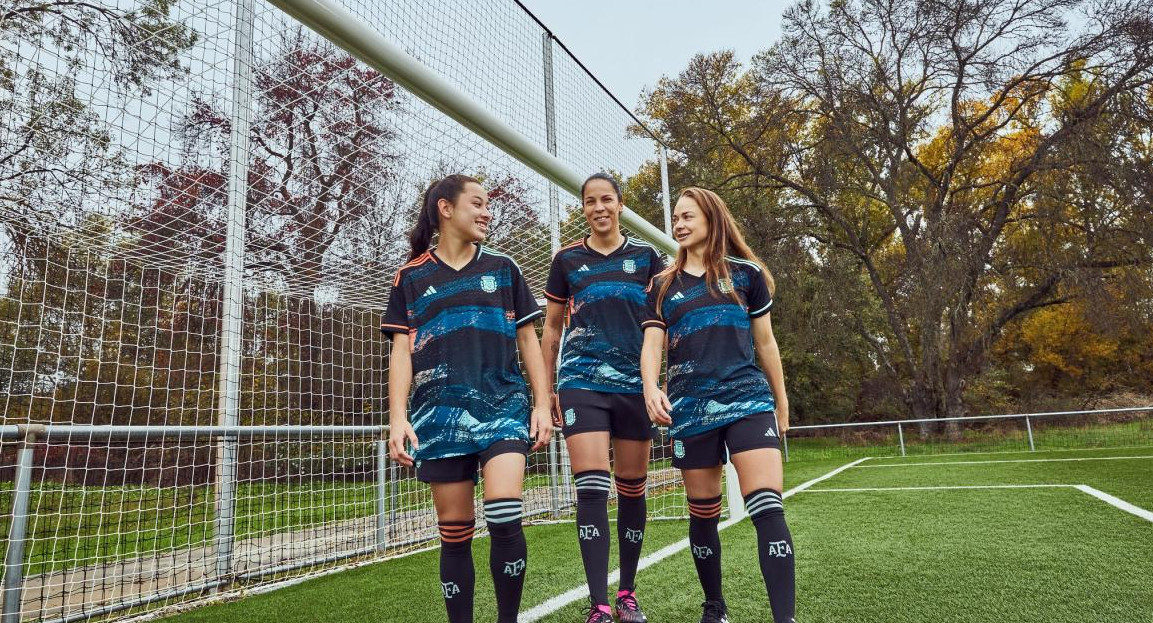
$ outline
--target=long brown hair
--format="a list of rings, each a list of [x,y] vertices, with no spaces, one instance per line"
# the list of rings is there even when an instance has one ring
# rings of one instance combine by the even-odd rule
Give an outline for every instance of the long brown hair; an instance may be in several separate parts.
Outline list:
[[[697,187],[689,187],[680,192],[680,198],[688,197],[698,205],[709,229],[704,257],[706,284],[711,292],[719,280],[732,278],[725,257],[730,256],[756,263],[761,268],[771,297],[775,290],[775,282],[770,271],[748,245],[725,202],[715,192]],[[683,268],[687,260],[688,251],[681,246],[673,264],[656,276],[661,281],[657,299],[657,311],[659,315],[666,294],[673,280]],[[734,289],[730,294],[735,302],[740,302]]]

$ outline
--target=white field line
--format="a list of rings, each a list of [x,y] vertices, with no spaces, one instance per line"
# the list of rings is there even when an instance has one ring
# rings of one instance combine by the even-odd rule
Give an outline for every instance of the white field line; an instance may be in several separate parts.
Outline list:
[[[1067,488],[1076,489],[1100,500],[1114,507],[1153,523],[1153,512],[1144,509],[1087,485],[1081,484],[1019,484],[1017,485],[993,485],[947,486],[901,487],[851,488],[809,489],[806,493],[844,493],[867,492],[902,491],[966,490],[997,489]]]
[[[973,465],[981,465],[1005,463],[1032,463],[1065,462],[1095,461],[1108,460],[1124,460],[1153,459],[1153,455],[1135,456],[1089,457],[1040,459],[1013,459],[978,461],[951,461],[904,463],[871,464],[862,466],[868,468],[880,468],[926,466]]]
[[[1113,446],[1098,448],[1071,448],[1043,449],[1035,452],[1026,450],[995,450],[976,452],[967,451],[959,452],[924,454],[913,456],[932,457],[971,456],[1017,454],[1040,454],[1097,451],[1129,450],[1136,449],[1151,449],[1153,445],[1144,444],[1124,446]],[[901,459],[900,455],[875,456],[874,459]]]
[[[1153,512],[1151,512],[1087,485],[1075,485],[1075,487],[1079,490],[1124,511],[1151,522],[1153,522]]]
[[[839,493],[862,492],[907,491],[961,490],[998,489],[1056,488],[1074,488],[1078,485],[1060,484],[1018,484],[1014,485],[973,485],[939,486],[893,487],[847,488],[809,489],[806,493]]]
[[[579,600],[587,598],[589,591],[587,584],[582,584],[559,595],[553,597],[519,614],[518,619],[523,623],[532,623]],[[640,559],[637,569],[642,570],[688,548],[688,539],[685,538],[664,547]],[[790,497],[836,475],[869,459],[865,457],[844,465],[784,492],[782,498]],[[739,522],[741,517],[725,520],[719,524],[719,530],[723,530]],[[619,568],[610,572],[608,579],[610,585],[619,580],[620,572]]]

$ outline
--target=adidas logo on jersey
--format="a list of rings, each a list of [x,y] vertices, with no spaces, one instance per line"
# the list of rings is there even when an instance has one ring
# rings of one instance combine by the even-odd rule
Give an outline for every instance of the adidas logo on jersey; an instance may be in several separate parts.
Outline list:
[[[427,296],[438,293],[436,292],[438,291],[434,287],[430,285],[426,291],[424,292],[422,296]]]
[[[685,297],[682,292],[677,292],[672,296],[670,300],[680,300],[685,298]]]
[[[588,268],[587,264],[581,266],[578,270],[578,272],[582,272],[589,271],[589,267]]]

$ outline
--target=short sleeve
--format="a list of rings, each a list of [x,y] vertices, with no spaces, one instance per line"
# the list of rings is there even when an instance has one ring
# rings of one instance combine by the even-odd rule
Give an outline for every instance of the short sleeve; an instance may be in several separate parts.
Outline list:
[[[663,330],[666,329],[666,324],[660,317],[657,310],[657,299],[659,292],[660,286],[655,276],[650,282],[646,292],[646,302],[641,314],[641,324],[642,328],[655,327]]]
[[[385,334],[400,333],[408,333],[410,329],[408,319],[407,302],[400,274],[398,274],[391,291],[387,307],[381,323],[381,332]]]
[[[516,321],[516,326],[519,327],[534,320],[543,313],[531,292],[518,266],[511,261],[512,283]]]
[[[570,296],[569,284],[563,266],[561,259],[561,253],[558,252],[553,258],[550,269],[546,285],[545,294],[546,298],[555,302],[562,303],[566,303]]]
[[[750,317],[755,318],[765,315],[770,311],[773,305],[772,295],[770,294],[765,276],[763,272],[758,270],[750,270],[750,274],[749,285],[746,297]]]
[[[665,270],[666,266],[665,257],[653,248],[650,252],[650,260],[649,264],[650,270],[649,278],[651,283],[652,279]]]

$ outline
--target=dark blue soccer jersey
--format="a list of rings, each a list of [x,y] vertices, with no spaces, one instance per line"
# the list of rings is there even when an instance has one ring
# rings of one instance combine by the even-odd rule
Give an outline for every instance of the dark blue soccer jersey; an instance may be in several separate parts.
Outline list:
[[[410,341],[413,376],[410,403],[410,420],[421,443],[414,458],[425,460],[475,454],[501,439],[529,440],[527,426],[530,410],[526,385],[518,365],[516,330],[542,314],[515,262],[509,257],[478,245],[474,258],[458,271],[439,260],[432,249],[402,267],[396,275],[381,329],[384,333],[408,333]]]
[[[627,236],[621,246],[606,255],[589,247],[586,239],[562,249],[554,256],[545,292],[547,299],[568,305],[568,324],[558,370],[558,389],[579,389],[610,393],[640,394],[644,390],[639,373],[639,360],[643,336],[640,322],[644,314],[645,289],[652,277],[663,269],[663,263],[654,246]]]
[[[762,269],[753,262],[731,257],[726,259],[731,277],[708,288],[704,277],[693,276],[682,271],[675,275],[657,314],[656,300],[662,281],[655,279],[648,292],[644,327],[657,327],[666,330],[668,342],[668,392],[672,408],[671,437],[681,439],[727,425],[748,415],[775,410],[773,393],[765,375],[755,363],[751,319],[768,314],[773,304]],[[740,303],[732,299],[734,291]]]

